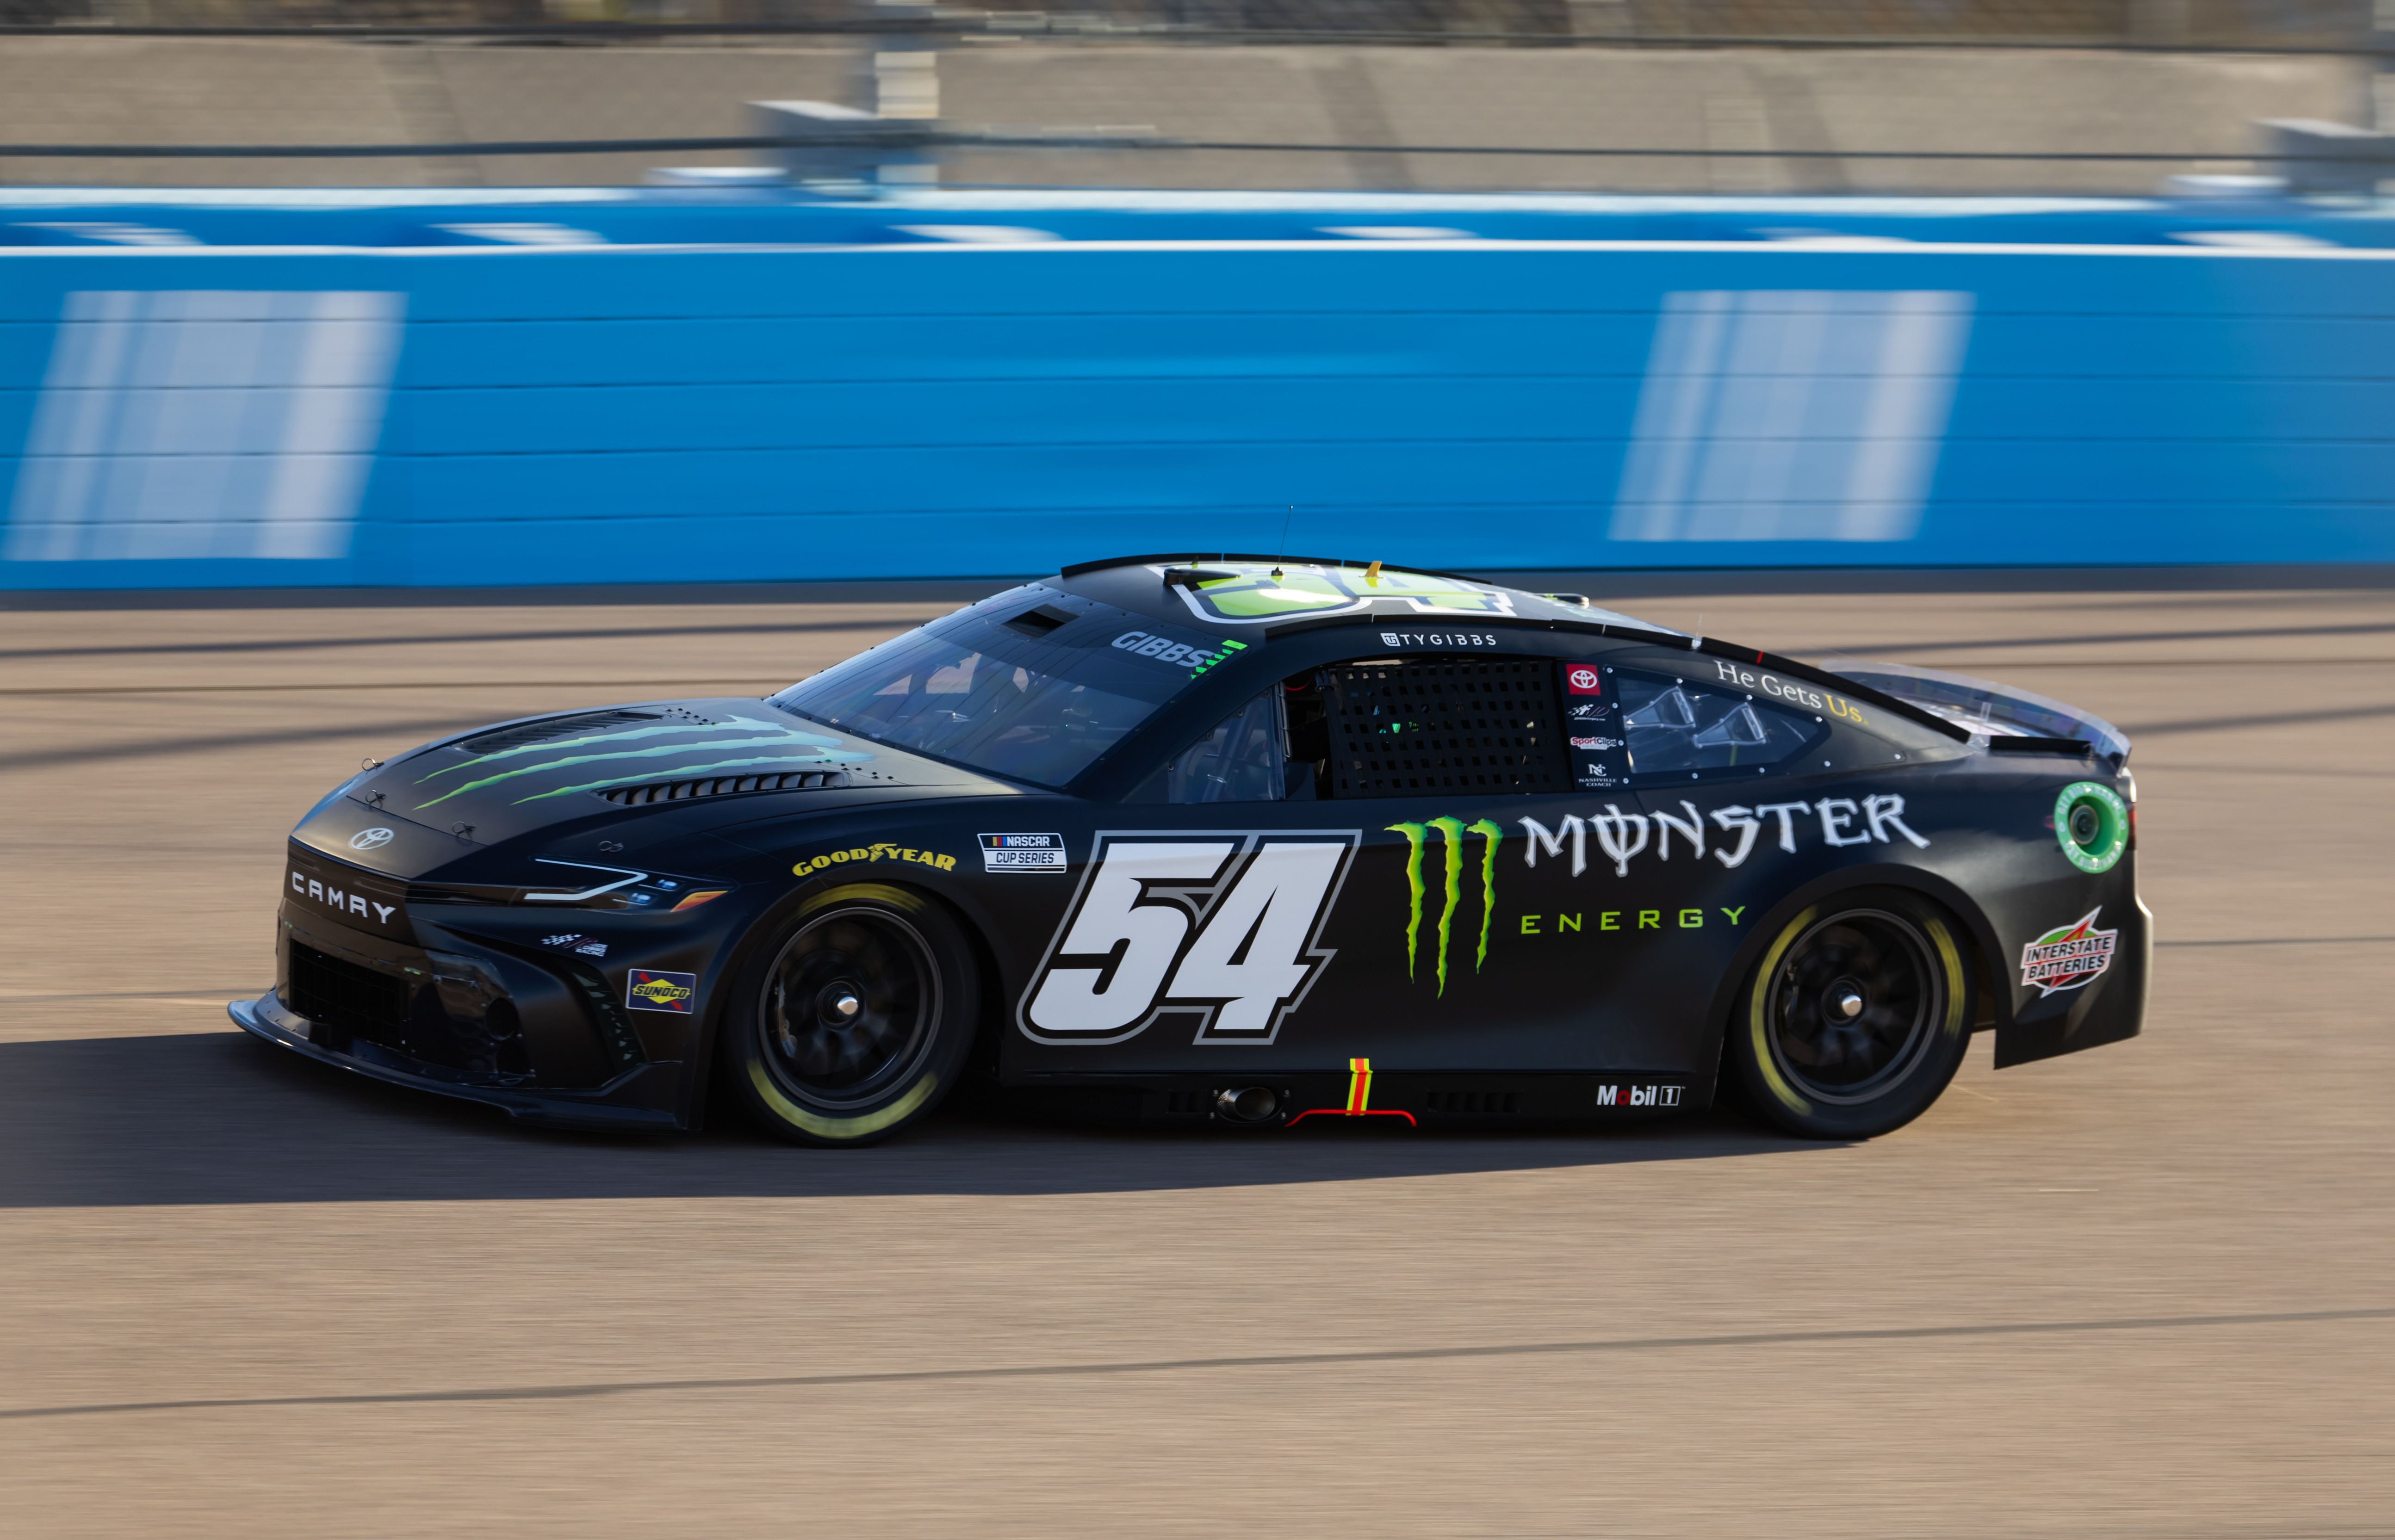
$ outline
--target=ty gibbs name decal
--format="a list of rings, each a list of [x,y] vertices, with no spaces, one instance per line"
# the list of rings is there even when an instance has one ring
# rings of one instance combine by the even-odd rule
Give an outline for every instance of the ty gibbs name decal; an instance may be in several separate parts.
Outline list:
[[[1379,634],[1382,645],[1394,649],[1408,647],[1495,647],[1501,643],[1497,634],[1473,631],[1384,631]]]
[[[1317,944],[1361,842],[1360,830],[1337,831],[1108,832],[1098,835],[1079,889],[1022,1000],[1017,1023],[1026,1036],[1045,1044],[1111,1044],[1129,1039],[1169,1014],[1194,1022],[1196,1044],[1272,1044],[1287,1016],[1299,1006],[1335,954]]]

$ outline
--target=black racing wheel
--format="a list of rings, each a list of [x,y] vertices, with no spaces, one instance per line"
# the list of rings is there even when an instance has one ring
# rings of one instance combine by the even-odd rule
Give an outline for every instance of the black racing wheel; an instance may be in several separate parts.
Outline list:
[[[1967,1047],[1973,1003],[1955,924],[1939,910],[1908,893],[1871,890],[1844,895],[1799,913],[1773,938],[1730,1020],[1727,1057],[1752,1109],[1788,1132],[1820,1139],[1866,1138],[1892,1131],[1926,1111],[1952,1080]]]
[[[875,1142],[928,1113],[953,1088],[971,1046],[978,1008],[979,981],[972,950],[958,926],[937,904],[906,889],[877,884],[847,885],[817,895],[777,927],[753,954],[723,1027],[722,1067],[754,1122],[774,1134],[805,1145],[847,1146]]]

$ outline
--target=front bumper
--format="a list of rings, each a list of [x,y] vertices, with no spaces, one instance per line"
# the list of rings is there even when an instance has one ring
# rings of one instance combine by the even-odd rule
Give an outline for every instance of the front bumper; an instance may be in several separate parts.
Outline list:
[[[254,1000],[231,1002],[227,1012],[237,1026],[264,1040],[324,1063],[390,1084],[494,1107],[526,1124],[590,1130],[647,1133],[673,1131],[683,1125],[672,1109],[682,1101],[680,1063],[642,1063],[600,1086],[568,1091],[492,1084],[488,1078],[424,1062],[371,1043],[351,1039],[342,1052],[313,1042],[314,1023],[284,1007],[272,991]]]

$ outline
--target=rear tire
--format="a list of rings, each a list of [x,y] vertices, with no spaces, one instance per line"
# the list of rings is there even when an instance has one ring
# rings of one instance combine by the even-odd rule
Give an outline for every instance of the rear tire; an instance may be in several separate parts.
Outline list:
[[[1888,888],[1847,892],[1798,913],[1774,938],[1735,1007],[1728,1032],[1727,1056],[1747,1106],[1766,1121],[1800,1137],[1833,1139],[1870,1138],[1901,1127],[1931,1106],[1956,1073],[1967,1047],[1974,1004],[1958,927],[1943,911],[1911,894]]]
[[[725,1020],[721,1050],[724,1076],[753,1123],[779,1138],[812,1146],[846,1147],[879,1142],[930,1113],[954,1087],[970,1051],[978,1015],[980,984],[973,952],[959,926],[938,904],[910,890],[880,884],[851,884],[818,894],[778,924],[751,955]]]

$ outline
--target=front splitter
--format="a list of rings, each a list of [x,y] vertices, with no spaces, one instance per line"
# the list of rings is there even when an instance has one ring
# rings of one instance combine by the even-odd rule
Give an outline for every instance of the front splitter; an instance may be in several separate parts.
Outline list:
[[[496,1108],[518,1121],[545,1126],[634,1133],[673,1132],[681,1125],[673,1113],[653,1107],[622,1104],[638,1097],[637,1084],[660,1071],[679,1071],[680,1065],[640,1065],[602,1087],[570,1095],[469,1084],[340,1054],[311,1041],[312,1022],[285,1007],[271,991],[255,1000],[231,1002],[226,1010],[234,1023],[257,1037],[323,1063],[388,1084]]]

